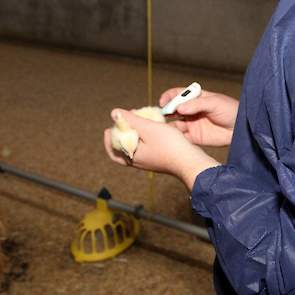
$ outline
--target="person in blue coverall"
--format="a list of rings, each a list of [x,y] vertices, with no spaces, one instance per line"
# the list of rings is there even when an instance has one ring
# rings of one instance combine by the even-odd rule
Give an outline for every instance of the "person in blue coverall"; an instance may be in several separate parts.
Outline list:
[[[253,294],[295,294],[295,110],[295,0],[280,0],[246,73],[239,106],[236,100],[224,95],[203,91],[202,96],[180,106],[177,111],[184,116],[184,120],[169,124],[158,123],[140,118],[128,111],[120,109],[113,110],[111,115],[115,119],[119,111],[132,127],[138,131],[141,140],[131,165],[137,168],[169,173],[181,179],[191,191],[193,209],[208,220],[208,231],[217,253],[214,270],[214,280],[216,293],[229,295],[234,294],[244,295]],[[223,146],[230,143],[230,153],[227,165],[221,165],[202,150],[201,145]],[[120,164],[127,165],[126,161],[112,150],[110,140],[110,129],[105,130],[105,147],[111,159]],[[171,89],[164,93],[160,99],[161,107],[182,89]]]

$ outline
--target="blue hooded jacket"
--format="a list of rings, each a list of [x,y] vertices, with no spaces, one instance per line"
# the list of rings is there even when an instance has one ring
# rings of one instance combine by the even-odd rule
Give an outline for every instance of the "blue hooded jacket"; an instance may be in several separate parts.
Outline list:
[[[227,165],[209,169],[201,173],[197,178],[193,189],[192,198],[193,208],[208,220],[208,230],[217,254],[215,273],[215,286],[218,294],[237,294],[241,295],[258,294],[295,294],[295,130],[295,0],[281,0],[263,36],[245,76],[239,110]]]

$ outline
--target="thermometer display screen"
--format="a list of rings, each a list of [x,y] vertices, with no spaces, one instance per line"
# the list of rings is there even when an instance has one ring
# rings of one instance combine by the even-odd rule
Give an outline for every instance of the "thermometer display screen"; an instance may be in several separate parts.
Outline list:
[[[186,97],[187,95],[191,93],[191,90],[187,90],[181,94],[182,97]]]

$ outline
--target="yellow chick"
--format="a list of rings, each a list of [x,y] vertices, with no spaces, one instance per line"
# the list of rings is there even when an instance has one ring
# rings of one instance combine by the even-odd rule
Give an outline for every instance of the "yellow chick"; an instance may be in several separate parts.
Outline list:
[[[132,159],[137,147],[139,139],[138,132],[137,134],[136,130],[130,128],[127,121],[122,117],[120,113],[119,113],[114,126],[111,130],[111,140],[112,146],[115,150],[122,151],[131,159]]]
[[[130,159],[133,159],[136,150],[138,145],[139,140],[139,136],[136,130],[130,128],[127,121],[118,113],[118,117],[113,128],[111,130],[111,139],[112,147],[116,150],[124,152]],[[165,117],[161,113],[161,109],[158,107],[144,107],[132,112],[138,116],[158,122],[165,123]]]
[[[166,123],[165,122],[165,117],[162,115],[161,110],[159,107],[154,107],[149,106],[136,110],[134,110],[133,113],[140,117],[158,122]]]

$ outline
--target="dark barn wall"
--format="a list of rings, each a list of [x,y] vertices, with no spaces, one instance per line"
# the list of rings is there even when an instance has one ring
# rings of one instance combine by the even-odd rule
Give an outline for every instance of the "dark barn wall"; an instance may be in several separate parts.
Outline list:
[[[145,13],[143,1],[123,0],[24,0],[20,1],[16,0],[2,0],[0,6],[0,34],[7,36],[15,36],[45,42],[51,42],[57,44],[75,46],[121,53],[123,54],[139,56],[144,52],[145,40]]]
[[[244,71],[268,20],[278,0],[158,0],[153,2],[154,6],[154,50],[156,60],[197,66],[201,67],[235,71]],[[146,35],[146,0],[2,0],[0,6],[0,35],[4,36],[15,37],[69,46],[74,46],[130,56],[139,57],[145,57]]]
[[[180,0],[161,0],[157,2],[155,12],[155,26],[156,30],[155,39],[155,52],[157,57],[162,60],[169,61],[176,60],[181,63],[197,65],[203,67],[211,67],[231,71],[244,71],[254,51],[266,25],[274,9],[277,0],[184,0],[182,5],[180,5]]]

